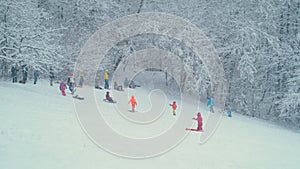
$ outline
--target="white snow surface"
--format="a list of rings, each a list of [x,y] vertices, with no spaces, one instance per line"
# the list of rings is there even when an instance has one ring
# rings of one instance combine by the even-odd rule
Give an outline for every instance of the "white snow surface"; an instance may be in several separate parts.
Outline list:
[[[171,169],[282,169],[299,169],[300,141],[300,134],[262,120],[255,119],[235,114],[230,118],[224,115],[218,129],[208,142],[202,145],[198,143],[201,133],[191,132],[180,144],[170,151],[162,155],[152,158],[135,160],[116,156],[104,151],[91,141],[82,129],[78,121],[71,94],[68,91],[66,97],[61,96],[57,83],[51,87],[47,81],[38,81],[37,86],[31,83],[25,84],[13,84],[9,82],[0,82],[0,169],[100,169],[152,169],[156,168]],[[177,117],[172,117],[170,107],[166,107],[166,113],[161,117],[163,122],[153,125],[145,125],[137,130],[117,113],[103,113],[105,120],[116,130],[124,135],[144,137],[159,133],[174,122]],[[96,90],[96,99],[100,100],[99,105],[106,110],[111,110],[112,104],[101,102],[106,92],[102,90]],[[140,100],[137,109],[147,109],[147,101]],[[208,114],[208,109],[202,105],[201,111],[205,120]],[[142,96],[145,92],[140,88],[134,92]],[[189,112],[192,118],[198,112]],[[78,94],[82,90],[88,87],[78,90]]]

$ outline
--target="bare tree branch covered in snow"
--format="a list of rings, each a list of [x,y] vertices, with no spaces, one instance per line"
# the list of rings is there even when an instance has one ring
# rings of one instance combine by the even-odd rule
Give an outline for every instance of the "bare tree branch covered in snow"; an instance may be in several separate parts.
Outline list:
[[[37,1],[33,0],[17,1],[19,0],[5,0],[0,4],[1,12],[1,22],[0,26],[1,32],[0,36],[1,40],[0,47],[0,52],[1,64],[9,64],[26,65],[35,69],[45,72],[47,72],[50,65],[55,68],[59,64],[59,60],[63,57],[59,54],[60,48],[54,40],[62,35],[58,32],[63,28],[54,28],[50,27],[46,24],[51,16],[43,9],[37,7]]]

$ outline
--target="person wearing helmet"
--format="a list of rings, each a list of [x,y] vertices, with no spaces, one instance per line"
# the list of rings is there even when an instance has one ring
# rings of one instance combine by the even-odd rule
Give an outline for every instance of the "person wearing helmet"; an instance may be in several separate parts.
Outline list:
[[[176,114],[177,104],[176,106],[176,101],[172,101],[174,102],[172,104],[168,104],[172,107],[173,113],[174,117]]]

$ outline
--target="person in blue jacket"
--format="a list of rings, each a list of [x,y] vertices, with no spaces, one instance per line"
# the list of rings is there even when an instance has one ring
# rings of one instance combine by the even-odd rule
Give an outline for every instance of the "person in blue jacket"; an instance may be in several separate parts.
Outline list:
[[[231,112],[232,114],[232,111],[229,105],[227,104],[225,104],[224,109],[224,111],[226,111],[228,117],[232,117]]]
[[[210,112],[214,113],[213,105],[214,107],[214,101],[212,97],[208,97],[208,100],[207,105],[210,109]]]

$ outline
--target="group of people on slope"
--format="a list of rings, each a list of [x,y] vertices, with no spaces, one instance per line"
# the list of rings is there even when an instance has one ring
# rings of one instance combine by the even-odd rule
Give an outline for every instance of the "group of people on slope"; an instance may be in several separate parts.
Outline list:
[[[125,90],[123,88],[124,85],[124,88],[131,88],[133,89],[137,87],[141,87],[140,85],[134,84],[136,83],[132,80],[130,80],[126,77],[123,83],[123,86],[119,84],[116,82],[114,82],[114,86],[112,87],[116,90],[121,91]],[[104,89],[110,89],[109,80],[109,73],[107,68],[104,72]],[[97,82],[96,80],[95,88],[99,89],[103,89],[100,86],[100,80],[98,80]]]
[[[214,101],[212,97],[208,97],[207,100],[208,98],[207,104],[208,108],[209,106],[210,112],[214,113],[214,107],[213,109],[214,105]],[[230,106],[228,105],[230,104],[225,103],[224,108],[224,110],[222,111],[226,112],[226,113],[228,117],[232,117],[232,111]]]
[[[21,80],[18,81],[18,73],[19,69],[17,65],[16,64],[11,67],[11,72],[12,82],[15,83],[19,83],[17,82],[24,84],[27,82],[28,78],[29,67],[25,64],[21,66],[22,76]],[[39,76],[39,73],[37,69],[34,69],[33,72],[34,84],[36,84]]]
[[[83,87],[83,83],[84,81],[83,77],[83,73],[80,73],[79,78],[79,82],[77,86],[75,82],[75,77],[74,73],[71,73],[67,79],[67,83],[66,84],[64,80],[61,80],[59,87],[60,90],[63,96],[66,96],[66,92],[65,91],[67,88],[68,87],[72,95],[74,95],[75,91],[76,91],[76,87]],[[50,80],[50,85],[54,85],[52,83],[52,80]]]

